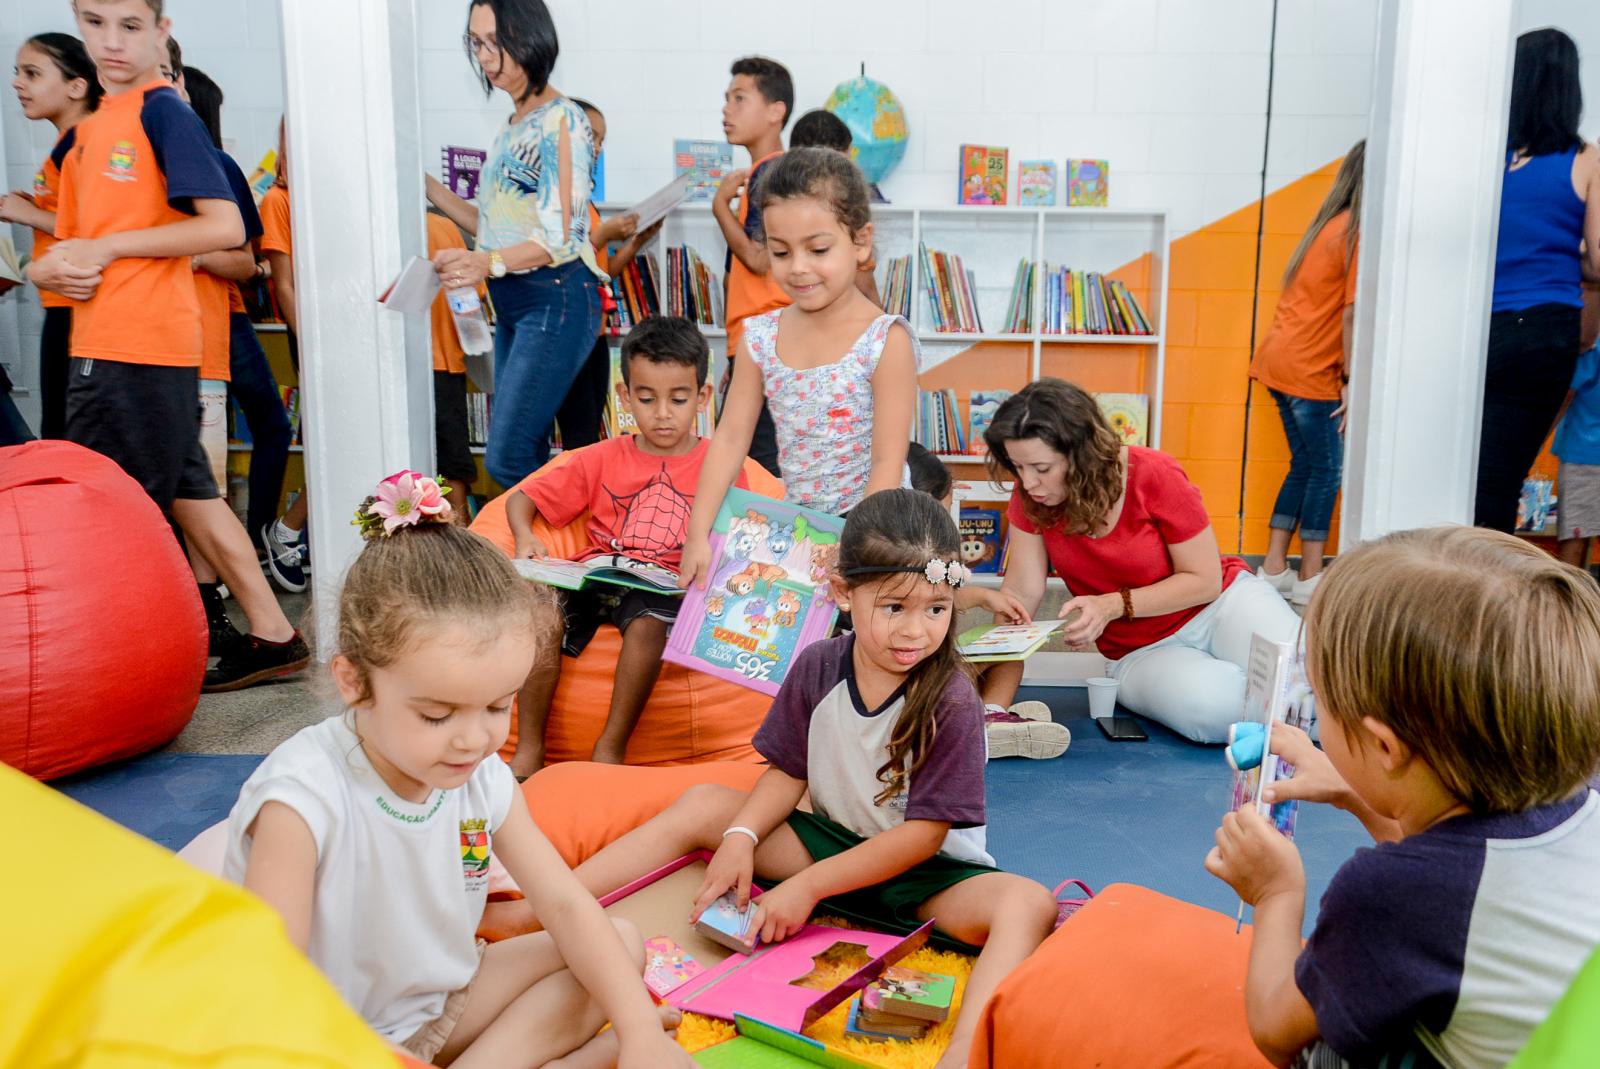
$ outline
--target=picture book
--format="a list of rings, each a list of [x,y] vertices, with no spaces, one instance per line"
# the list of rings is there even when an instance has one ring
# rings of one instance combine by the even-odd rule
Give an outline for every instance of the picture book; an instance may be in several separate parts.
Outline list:
[[[691,586],[670,635],[663,658],[775,696],[797,653],[830,633],[838,610],[829,595],[827,579],[836,557],[843,521],[837,517],[735,488],[726,495],[710,535],[712,558],[706,586]]]
[[[886,969],[884,975],[864,989],[861,1001],[863,1009],[870,1015],[893,1015],[931,1022],[944,1021],[948,1015],[953,998],[955,982],[953,977],[945,974],[931,973],[906,967],[895,966]]]
[[[1148,445],[1148,433],[1149,399],[1147,395],[1130,393],[1100,393],[1095,395],[1098,405],[1123,445]]]
[[[1025,207],[1056,206],[1057,166],[1053,160],[1025,160],[1018,163],[1018,205]]]
[[[733,170],[733,146],[727,142],[707,140],[677,139],[674,143],[674,176],[688,174],[692,183],[687,199],[692,202],[711,202],[724,177]]]
[[[1554,482],[1547,478],[1531,477],[1525,479],[1519,499],[1516,529],[1520,531],[1543,531],[1556,511],[1557,501]]]
[[[865,993],[851,1002],[844,1035],[874,1041],[889,1040],[902,1041],[922,1038],[930,1028],[930,1023],[892,1015],[885,1017],[873,1017],[862,1008]]]
[[[876,1069],[873,1064],[791,1030],[775,1026],[739,1013],[734,1019],[739,1033],[735,1038],[701,1050],[691,1056],[697,1063],[710,1069],[810,1069],[816,1065],[827,1069]]]
[[[1053,632],[1068,621],[1059,619],[1039,620],[1026,624],[983,625],[969,629],[959,636],[956,648],[958,653],[972,663],[986,663],[1023,660],[1043,646]]]
[[[685,171],[679,174],[671,181],[636,204],[630,211],[637,215],[636,232],[642,232],[662,219],[673,209],[690,197],[692,190],[693,176]]]
[[[965,205],[1003,205],[1007,204],[1008,148],[962,144],[960,148],[958,203]]]
[[[610,349],[610,390],[607,396],[606,423],[609,436],[618,437],[639,432],[630,408],[623,402],[624,384],[621,367],[621,348],[613,345]]]
[[[1002,546],[1002,513],[1001,509],[972,507],[962,505],[959,522],[962,561],[971,572],[983,574],[998,573]]]
[[[1104,207],[1108,205],[1108,161],[1088,159],[1068,159],[1068,206],[1081,206]]]
[[[983,436],[1000,405],[1012,395],[1010,390],[973,390],[970,395],[969,408],[969,419],[970,431],[968,439],[973,452],[979,454],[987,454],[987,448]]]
[[[608,554],[580,561],[551,558],[513,560],[513,565],[522,577],[562,589],[577,591],[597,582],[660,594],[679,595],[685,593],[678,587],[678,574],[658,564],[617,554]]]
[[[259,201],[276,182],[278,158],[276,150],[269,148],[247,180],[248,184],[255,199]]]
[[[664,935],[645,940],[645,970],[643,976],[645,984],[657,998],[663,999],[673,991],[705,971],[705,967],[674,940]]]
[[[476,199],[480,177],[486,158],[485,150],[453,146],[444,146],[441,153],[442,184],[453,193],[465,200],[472,201]]]
[[[1314,717],[1314,702],[1301,654],[1295,642],[1274,642],[1256,633],[1252,638],[1248,660],[1243,722],[1263,726],[1263,749],[1260,764],[1233,772],[1232,809],[1251,803],[1282,833],[1290,839],[1294,836],[1297,802],[1290,800],[1268,805],[1261,797],[1262,788],[1267,784],[1292,777],[1295,767],[1272,753],[1272,725],[1282,722],[1309,731]]]
[[[749,954],[760,945],[759,940],[749,941],[750,925],[755,909],[755,902],[748,903],[744,909],[738,909],[735,891],[728,891],[707,907],[695,923],[696,931],[740,954]]]

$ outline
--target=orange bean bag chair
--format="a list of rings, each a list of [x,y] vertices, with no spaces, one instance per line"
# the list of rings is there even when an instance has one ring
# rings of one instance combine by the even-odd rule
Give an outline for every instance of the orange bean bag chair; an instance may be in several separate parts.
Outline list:
[[[1060,1069],[1065,1066],[1114,1066],[1118,1069],[1235,1069],[1270,1066],[1251,1041],[1245,1014],[1244,985],[1252,937],[1234,932],[1232,918],[1134,885],[1113,884],[1091,900],[1004,980],[983,1010],[968,1069]]]
[[[40,779],[50,779],[149,751],[174,739],[189,722],[198,702],[207,651],[206,624],[194,578],[166,519],[142,488],[111,459],[67,441],[40,441],[0,450],[0,760]],[[138,562],[136,580],[126,570],[126,562]]]
[[[673,765],[726,760],[759,761],[750,743],[772,700],[757,691],[670,663],[664,665],[626,750],[628,765]],[[601,627],[579,658],[562,658],[562,673],[546,728],[545,761],[587,761],[604,725],[622,642],[621,633],[608,623]],[[585,515],[558,531],[539,519],[534,530],[553,556],[575,559],[588,545]],[[470,526],[496,544],[509,556],[515,545],[505,513],[505,494],[487,503]],[[753,461],[746,460],[744,474],[752,491],[777,498],[782,497],[782,484]],[[501,753],[509,759],[517,740],[515,717],[511,733]],[[572,453],[560,453],[541,472],[567,462]],[[538,471],[507,492],[517,492]]]

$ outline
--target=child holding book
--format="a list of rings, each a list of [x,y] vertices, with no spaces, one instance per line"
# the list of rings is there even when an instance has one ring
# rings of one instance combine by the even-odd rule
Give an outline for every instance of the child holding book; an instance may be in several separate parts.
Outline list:
[[[783,152],[782,132],[791,117],[794,95],[791,75],[783,65],[766,57],[752,56],[739,59],[730,68],[732,79],[725,93],[722,115],[724,133],[731,144],[745,148],[751,159],[751,167],[732,171],[723,179],[711,207],[727,244],[725,320],[731,376],[747,319],[787,305],[793,300],[772,275],[770,259],[762,240],[762,210],[759,198],[760,185],[770,166]],[[778,448],[770,414],[764,404],[760,409],[748,454],[775,476],[781,476]],[[724,381],[724,410],[730,385]],[[736,212],[732,204],[736,197],[740,203]]]
[[[538,517],[559,528],[588,513],[589,545],[580,559],[617,554],[677,571],[691,506],[711,444],[695,434],[696,415],[709,401],[709,349],[697,325],[682,317],[651,316],[630,330],[622,345],[623,398],[640,431],[577,450],[568,462],[537,473],[507,498],[507,515],[518,559],[549,556],[531,526]],[[603,622],[611,622],[622,632],[623,641],[607,718],[591,759],[597,762],[623,763],[628,741],[658,676],[670,626],[682,603],[682,596],[615,587],[621,597],[574,591],[563,593],[565,615],[554,641],[546,643],[519,697],[519,737],[510,767],[522,779],[542,767],[545,727],[560,674],[560,655],[578,656]]]
[[[855,286],[856,269],[872,254],[872,223],[865,179],[851,160],[830,149],[810,148],[791,151],[768,170],[759,192],[765,243],[774,277],[794,303],[789,307],[759,315],[747,322],[727,399],[701,479],[683,555],[682,583],[704,583],[711,556],[709,532],[727,489],[751,445],[763,404],[771,405],[788,500],[829,514],[844,515],[870,493],[902,485],[917,391],[917,350],[907,322],[874,306]]]
[[[332,676],[347,710],[303,730],[275,750],[246,782],[230,815],[224,873],[279,911],[290,936],[375,1031],[414,1058],[468,1069],[485,1066],[654,1069],[695,1064],[667,1033],[678,1014],[653,1009],[641,980],[642,944],[631,924],[611,925],[538,828],[497,750],[508,734],[511,701],[541,644],[548,643],[549,600],[517,575],[492,544],[448,521],[452,510],[434,480],[404,471],[386,479],[356,513],[367,544],[349,570],[340,595]],[[487,945],[475,941],[496,853],[548,930]]]
[[[748,929],[763,942],[780,941],[799,930],[816,911],[841,915],[882,930],[907,932],[932,919],[937,943],[958,949],[980,948],[940,1069],[964,1067],[981,1008],[1000,980],[1050,934],[1057,908],[1048,890],[1028,879],[998,871],[985,849],[983,707],[954,650],[953,601],[965,580],[955,523],[929,496],[902,487],[875,494],[855,506],[844,527],[831,593],[855,620],[855,631],[815,643],[798,654],[753,745],[772,764],[749,793],[708,785],[691,788],[662,814],[599,852],[576,871],[588,889],[599,895],[695,849],[716,850],[692,909],[695,917],[730,890],[743,908],[754,876],[769,882]]]
[[[205,690],[231,690],[297,671],[309,663],[309,650],[260,579],[248,536],[220,495],[199,441],[197,406],[202,327],[191,257],[239,247],[246,238],[240,212],[203,124],[159,71],[171,27],[158,0],[75,0],[76,20],[107,96],[99,109],[73,129],[74,143],[63,159],[55,245],[27,269],[32,282],[75,301],[71,335],[66,438],[113,459],[140,484],[229,585],[250,620],[251,632],[205,674]]]
[[[88,53],[80,39],[64,33],[42,33],[26,40],[18,50],[12,86],[27,119],[48,121],[57,129],[57,142],[40,166],[30,192],[15,192],[0,196],[0,221],[24,225],[34,229],[31,260],[43,259],[55,241],[56,211],[60,186],[60,166],[73,143],[72,132],[77,123],[97,109],[104,92]],[[40,340],[41,438],[58,439],[65,436],[67,369],[70,356],[72,301],[62,294],[41,288],[38,295],[45,314]]]
[[[1225,816],[1205,866],[1256,908],[1245,999],[1251,1034],[1264,1056],[1282,1066],[1402,1065],[1407,1055],[1464,1069],[1507,1065],[1600,944],[1600,795],[1588,786],[1600,755],[1600,593],[1588,577],[1507,534],[1459,527],[1400,532],[1341,554],[1312,600],[1305,620],[1307,668],[1320,712],[1321,752],[1302,731],[1274,725],[1271,747],[1296,767],[1295,776],[1265,788],[1265,799],[1330,802],[1357,815],[1379,844],[1357,852],[1333,877],[1309,940],[1301,945],[1306,880],[1298,850],[1249,805]]]

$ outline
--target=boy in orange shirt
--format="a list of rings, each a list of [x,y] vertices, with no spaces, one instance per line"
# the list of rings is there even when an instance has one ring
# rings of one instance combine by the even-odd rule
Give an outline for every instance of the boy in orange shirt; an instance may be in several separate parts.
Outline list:
[[[731,67],[732,80],[724,96],[723,129],[729,142],[747,149],[752,161],[750,168],[732,171],[724,179],[713,201],[713,212],[728,246],[725,317],[730,375],[741,344],[743,320],[792,303],[770,276],[768,253],[760,239],[762,219],[754,194],[766,167],[784,151],[781,134],[791,115],[794,97],[792,79],[786,68],[772,59],[754,56],[738,59]],[[774,425],[764,402],[748,454],[775,476],[780,476]],[[740,203],[736,214],[732,203],[736,196]],[[726,396],[727,378],[722,388]]]
[[[251,622],[251,634],[205,675],[207,690],[233,689],[301,669],[309,662],[309,650],[264,586],[252,591],[247,577],[258,567],[248,537],[219,494],[199,441],[197,402],[203,331],[190,258],[240,246],[246,238],[241,216],[202,123],[159,72],[171,28],[158,0],[74,0],[78,27],[107,95],[99,111],[76,126],[74,142],[63,160],[55,246],[27,269],[33,283],[75,300],[71,338],[66,437],[115,460],[183,530],[188,539],[230,584]]]

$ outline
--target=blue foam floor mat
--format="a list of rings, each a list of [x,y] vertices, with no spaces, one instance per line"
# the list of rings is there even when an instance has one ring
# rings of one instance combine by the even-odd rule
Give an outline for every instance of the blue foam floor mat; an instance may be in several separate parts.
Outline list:
[[[1229,889],[1204,871],[1202,862],[1230,796],[1230,775],[1219,748],[1196,746],[1147,721],[1148,743],[1114,743],[1104,738],[1087,715],[1083,690],[1031,689],[1021,696],[1047,701],[1074,735],[1068,753],[1055,760],[1004,759],[988,764],[989,848],[1001,866],[1052,887],[1068,877],[1079,877],[1098,889],[1111,882],[1133,882],[1231,915],[1238,904]],[[260,762],[259,756],[153,754],[53,783],[76,800],[170,849],[178,850],[196,834],[227,816],[241,785]],[[1329,880],[1339,865],[1370,839],[1353,816],[1322,806],[1302,807],[1297,835],[1308,878],[1307,929]]]

